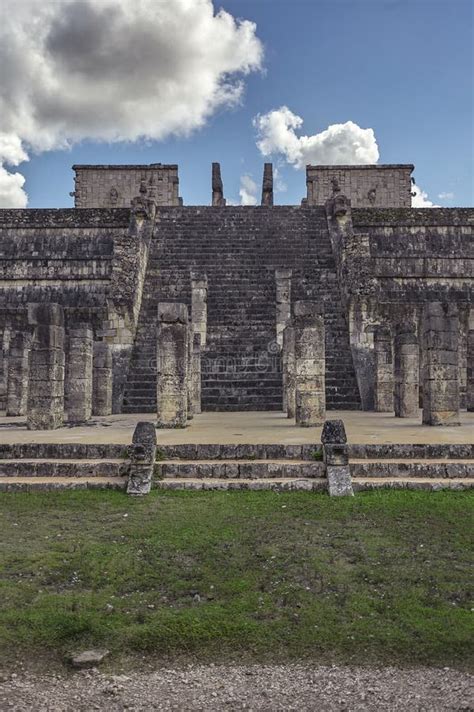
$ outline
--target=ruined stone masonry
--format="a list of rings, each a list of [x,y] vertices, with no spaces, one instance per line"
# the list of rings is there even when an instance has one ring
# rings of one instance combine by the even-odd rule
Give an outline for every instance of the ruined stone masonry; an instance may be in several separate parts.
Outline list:
[[[285,411],[301,425],[323,421],[326,411],[364,409],[417,418],[428,423],[457,421],[457,409],[473,409],[473,358],[474,210],[470,208],[410,208],[412,165],[342,166],[307,166],[307,195],[299,205],[274,205],[272,164],[264,166],[261,206],[226,205],[219,163],[213,165],[210,205],[184,206],[179,195],[178,166],[155,163],[135,166],[75,166],[74,209],[0,210],[0,406],[4,412],[26,414],[29,428],[59,427],[66,416],[73,423],[111,413],[156,413],[159,425],[184,427],[188,414],[197,413],[198,385],[202,411]],[[291,321],[291,307],[299,302],[317,305],[319,311],[305,324]],[[427,316],[432,304],[447,305],[443,316]],[[196,334],[200,334],[200,384],[197,375],[198,353]],[[64,383],[65,349],[68,372]],[[80,325],[86,332],[72,336]]]

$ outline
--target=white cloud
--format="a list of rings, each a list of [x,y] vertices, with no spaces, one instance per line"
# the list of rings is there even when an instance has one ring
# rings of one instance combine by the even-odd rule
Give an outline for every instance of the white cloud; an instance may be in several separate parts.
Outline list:
[[[412,193],[416,194],[414,196],[413,194],[411,203],[413,208],[427,208],[440,207],[439,205],[435,205],[428,197],[428,194],[415,184],[412,187]]]
[[[240,191],[239,189],[240,203],[242,205],[257,205],[258,199],[257,200],[258,187],[254,180],[248,175],[242,175],[240,181]]]
[[[273,170],[274,188],[274,192],[287,192],[287,186],[282,177],[280,169],[277,165]]]
[[[438,194],[438,198],[442,200],[449,200],[447,201],[453,200],[455,196],[453,192],[442,192]]]
[[[0,65],[3,71],[0,91],[0,148],[7,146],[2,159],[14,165],[25,150],[42,151],[66,147],[83,139],[107,141],[134,141],[142,138],[162,139],[172,134],[185,135],[201,127],[217,109],[240,103],[244,91],[243,76],[262,67],[263,47],[256,35],[256,24],[245,20],[237,20],[223,9],[215,14],[212,0],[62,0],[40,3],[36,0],[22,0],[10,3],[8,13],[3,14],[0,29]]]
[[[374,132],[371,128],[363,129],[351,121],[341,124],[330,125],[326,130],[311,136],[297,135],[296,130],[301,128],[304,120],[295,114],[285,105],[278,109],[255,117],[253,122],[258,132],[257,146],[263,155],[281,154],[287,162],[298,168],[303,168],[308,164],[369,164],[378,162],[379,154]]]
[[[11,173],[9,172],[0,164],[0,208],[23,208],[27,206],[28,199],[23,187],[25,179],[19,172]]]

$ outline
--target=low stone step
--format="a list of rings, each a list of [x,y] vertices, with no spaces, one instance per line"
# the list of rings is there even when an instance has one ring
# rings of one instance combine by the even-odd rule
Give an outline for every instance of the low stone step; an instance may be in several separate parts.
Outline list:
[[[474,478],[474,460],[447,460],[423,459],[399,460],[386,458],[382,461],[363,459],[365,460],[350,459],[351,475],[356,478],[364,477],[385,478],[433,478],[437,479],[468,478]]]
[[[217,460],[181,461],[160,461],[156,467],[156,476],[165,479],[175,478],[182,479],[186,478],[199,479],[205,478],[232,479],[304,478],[319,478],[324,476],[324,465],[320,462],[273,460],[260,460],[252,461],[251,460]]]
[[[84,477],[88,478],[105,477],[109,478],[124,476],[127,468],[126,460],[116,460],[112,461],[100,460],[91,461],[66,459],[62,460],[46,459],[32,459],[10,460],[0,460],[0,477],[5,478],[15,477],[34,478],[40,477],[63,478],[71,478]]]
[[[5,459],[12,460],[59,460],[64,461],[75,460],[100,461],[104,460],[122,462],[127,456],[127,445],[121,444],[68,443],[20,443],[16,444],[0,444],[0,462]]]
[[[318,479],[282,478],[248,479],[241,478],[237,479],[223,479],[213,478],[209,479],[175,478],[170,479],[158,480],[154,482],[154,488],[162,490],[265,490],[288,491],[302,491],[327,492],[327,480],[322,478]]]
[[[438,479],[414,478],[397,478],[393,479],[387,478],[352,478],[352,484],[354,492],[384,489],[395,489],[418,490],[434,491],[447,490],[461,491],[474,488],[474,480],[462,479],[455,478],[451,479]]]
[[[89,489],[111,489],[124,490],[127,485],[127,478],[123,477],[94,477],[90,479],[86,477],[39,477],[35,478],[21,477],[0,479],[0,492],[26,492]]]

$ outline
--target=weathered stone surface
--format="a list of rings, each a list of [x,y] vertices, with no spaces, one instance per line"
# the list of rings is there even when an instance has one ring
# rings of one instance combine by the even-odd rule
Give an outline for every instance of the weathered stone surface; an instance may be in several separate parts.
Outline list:
[[[275,272],[276,288],[276,338],[278,346],[281,348],[283,347],[283,333],[286,327],[290,324],[291,316],[291,278],[292,272],[289,268],[284,270],[280,269]]]
[[[137,496],[141,496],[150,493],[156,454],[156,445],[157,443],[155,426],[151,423],[146,421],[140,421],[136,426],[129,451],[130,462],[127,489],[127,494]]]
[[[394,396],[394,404],[395,416],[403,418],[418,416],[419,406],[419,350],[418,341],[415,334],[411,331],[400,331],[395,334],[394,349],[394,379],[395,383]]]
[[[466,407],[468,411],[473,412],[474,410],[474,330],[468,330],[467,341],[467,374],[466,397]]]
[[[271,163],[264,163],[264,169],[262,185],[262,191],[261,206],[273,206],[273,167]]]
[[[343,420],[339,419],[331,419],[325,421],[322,431],[321,438],[322,445],[331,444],[347,444],[347,438]]]
[[[457,306],[439,302],[429,302],[424,306],[422,318],[423,378],[423,423],[427,425],[460,425],[459,410],[460,406],[458,353],[459,347],[459,315]]]
[[[29,350],[31,343],[31,338],[29,334],[19,332],[10,341],[7,366],[6,414],[9,416],[15,416],[26,415],[27,409],[28,380],[29,376]],[[39,378],[40,374],[37,372],[36,376]],[[43,377],[47,378],[46,373]]]
[[[377,327],[374,332],[374,410],[377,412],[390,412],[393,410],[394,391],[394,380],[393,363],[392,340],[390,329],[383,327]]]
[[[295,418],[296,404],[296,390],[295,381],[296,377],[295,368],[295,339],[294,328],[288,325],[283,332],[282,366],[283,374],[283,410],[286,410],[288,418]]]
[[[188,311],[185,304],[175,303],[158,303],[157,355],[157,427],[162,428],[186,427],[188,408],[188,371],[189,363],[188,350],[189,346],[188,325]]]
[[[112,414],[112,390],[113,384],[112,355],[110,347],[106,342],[94,342],[93,347],[93,374],[92,397],[92,415],[105,416]]]
[[[325,414],[325,340],[324,319],[321,313],[321,307],[313,303],[300,301],[295,303],[294,308],[295,362],[295,412],[296,424],[303,427],[308,427],[320,425],[324,422]]]
[[[93,364],[93,331],[86,325],[76,325],[68,331],[68,345],[66,363],[66,369],[64,389],[65,397],[65,409],[69,423],[80,423],[87,422],[92,414]]]
[[[327,468],[326,473],[328,484],[328,489],[330,496],[353,496],[354,494],[350,469],[349,465],[343,466],[334,466],[328,465]]]
[[[221,170],[219,162],[212,162],[212,206],[220,207],[225,206],[226,202],[224,197],[223,188],[223,182],[221,176]]]
[[[190,380],[191,386],[191,407],[194,414],[201,413],[201,333],[193,333],[191,364]]]
[[[64,417],[64,338],[64,315],[62,307],[57,304],[28,304],[28,315],[30,323],[34,325],[33,337],[29,354],[29,371],[27,405],[27,425],[29,429],[54,429],[62,426]],[[51,337],[48,343],[48,333]]]

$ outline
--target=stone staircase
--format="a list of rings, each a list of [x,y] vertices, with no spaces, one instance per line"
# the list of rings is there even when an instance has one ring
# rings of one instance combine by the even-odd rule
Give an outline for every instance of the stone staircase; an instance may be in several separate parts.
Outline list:
[[[292,268],[292,301],[307,299],[326,303],[326,384],[328,409],[359,409],[360,401],[349,345],[348,332],[342,309],[324,209],[277,206],[271,209],[240,207],[186,207],[159,210],[145,279],[142,303],[123,408],[123,412],[153,412],[156,408],[156,351],[155,334],[157,305],[159,301],[181,301],[190,305],[190,269],[206,273],[208,278],[208,337],[202,363],[202,406],[206,411],[280,410],[282,406],[281,356],[276,345],[275,269]]]
[[[153,488],[161,490],[261,490],[327,492],[327,483],[320,445],[230,444],[186,444],[158,447]],[[29,491],[46,491],[72,489],[126,489],[128,473],[127,445],[51,444],[0,445],[0,492]],[[349,455],[354,492],[378,489],[462,490],[474,488],[474,445],[349,445]]]
[[[46,491],[70,489],[125,489],[127,481],[127,447],[122,445],[50,444],[34,444],[0,445],[0,492],[23,491]]]

